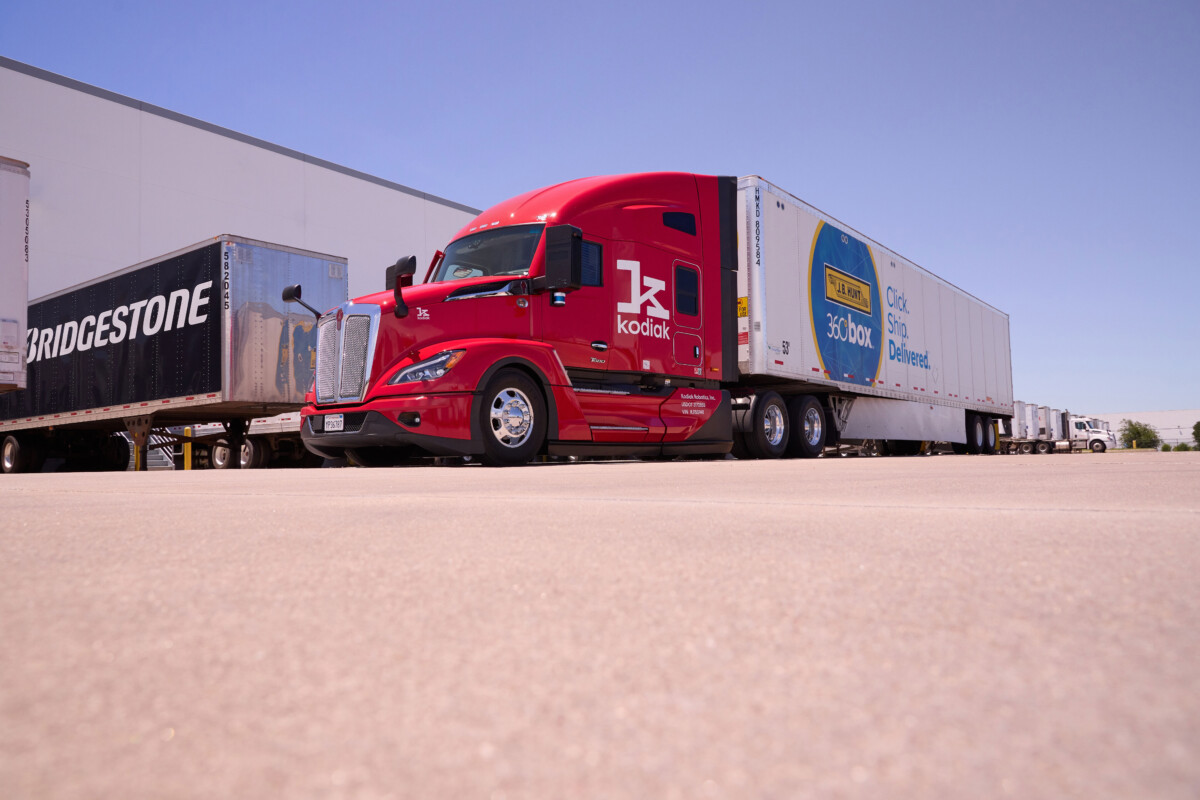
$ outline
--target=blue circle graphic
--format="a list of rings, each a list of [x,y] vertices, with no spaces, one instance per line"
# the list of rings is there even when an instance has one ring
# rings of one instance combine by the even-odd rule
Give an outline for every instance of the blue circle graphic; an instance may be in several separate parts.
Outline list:
[[[817,348],[824,369],[832,379],[866,386],[874,385],[882,359],[882,314],[878,278],[871,252],[865,243],[827,223],[822,223],[814,239],[809,272],[812,321]]]

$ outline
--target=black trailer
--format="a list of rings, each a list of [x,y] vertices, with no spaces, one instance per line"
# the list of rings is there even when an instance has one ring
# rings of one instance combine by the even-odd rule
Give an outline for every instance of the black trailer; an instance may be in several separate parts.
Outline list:
[[[27,389],[0,396],[0,468],[5,472],[37,471],[47,458],[58,457],[79,468],[125,469],[129,461],[128,439],[117,434],[128,431],[138,448],[145,448],[151,431],[201,423],[222,422],[228,443],[239,448],[249,419],[298,410],[312,380],[316,341],[314,315],[280,299],[283,286],[303,283],[306,302],[322,310],[347,300],[346,259],[224,235],[30,302],[26,335]]]

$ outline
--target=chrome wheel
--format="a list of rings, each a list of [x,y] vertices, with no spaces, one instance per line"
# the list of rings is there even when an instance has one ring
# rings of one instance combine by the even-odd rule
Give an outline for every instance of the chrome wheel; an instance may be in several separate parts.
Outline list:
[[[786,427],[786,422],[783,409],[777,404],[771,404],[765,411],[763,418],[763,436],[772,448],[780,447],[784,439]]]
[[[823,416],[819,408],[810,407],[806,411],[803,418],[803,434],[806,442],[812,447],[817,447],[822,443],[823,429]]]
[[[11,473],[16,471],[19,449],[16,439],[10,436],[5,439],[3,443],[2,460],[2,468],[4,473]]]
[[[524,392],[512,387],[507,387],[494,396],[489,411],[489,416],[491,431],[499,443],[508,448],[519,448],[529,439],[534,427],[534,414],[532,404]]]

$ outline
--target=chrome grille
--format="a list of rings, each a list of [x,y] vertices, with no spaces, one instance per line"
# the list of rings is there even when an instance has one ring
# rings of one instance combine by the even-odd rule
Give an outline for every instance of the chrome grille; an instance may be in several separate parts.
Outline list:
[[[337,390],[338,346],[338,331],[335,316],[328,316],[319,323],[318,352],[316,367],[316,394],[318,402],[334,402]]]
[[[343,324],[343,339],[340,387],[338,393],[339,399],[358,400],[362,395],[367,359],[367,351],[371,328],[370,316],[362,315],[345,316]]]
[[[369,379],[379,321],[379,307],[369,304],[346,304],[336,313],[327,314],[318,322],[318,333],[316,371],[316,396],[318,404],[362,401]],[[338,316],[342,318],[338,325]]]

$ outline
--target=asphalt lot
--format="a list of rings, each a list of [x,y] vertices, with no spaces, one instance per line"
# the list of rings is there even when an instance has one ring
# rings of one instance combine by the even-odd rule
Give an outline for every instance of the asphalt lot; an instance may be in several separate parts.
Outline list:
[[[476,467],[0,476],[0,797],[9,798],[890,798],[1194,798],[1200,786],[1200,459],[1197,453],[1109,453],[1105,455],[889,458],[769,462],[580,463],[499,470]]]

